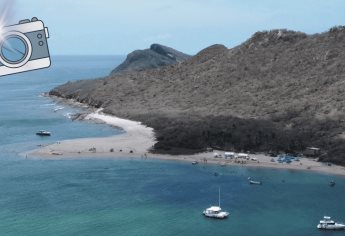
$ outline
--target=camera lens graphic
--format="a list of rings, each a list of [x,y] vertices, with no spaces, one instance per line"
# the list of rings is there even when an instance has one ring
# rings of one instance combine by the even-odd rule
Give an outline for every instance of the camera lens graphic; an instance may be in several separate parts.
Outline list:
[[[3,54],[4,59],[10,62],[15,63],[21,62],[25,57],[27,49],[26,51],[26,49],[27,47],[25,43],[21,38],[17,37],[8,37],[2,46],[1,51],[2,56]]]
[[[0,49],[0,62],[6,66],[12,68],[20,67],[27,63],[31,55],[32,49],[31,44],[28,38],[23,34],[19,32],[10,32],[6,34],[5,34],[2,41],[1,40]]]

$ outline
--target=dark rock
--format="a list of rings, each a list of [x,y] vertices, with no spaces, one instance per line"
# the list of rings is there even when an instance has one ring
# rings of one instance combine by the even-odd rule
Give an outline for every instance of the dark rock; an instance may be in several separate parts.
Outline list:
[[[139,71],[143,70],[152,69],[164,66],[178,63],[187,60],[190,56],[188,55],[173,49],[172,48],[157,44],[152,44],[149,49],[141,50],[137,50],[129,54],[124,62],[112,71],[111,76],[117,73],[121,73],[133,71]]]

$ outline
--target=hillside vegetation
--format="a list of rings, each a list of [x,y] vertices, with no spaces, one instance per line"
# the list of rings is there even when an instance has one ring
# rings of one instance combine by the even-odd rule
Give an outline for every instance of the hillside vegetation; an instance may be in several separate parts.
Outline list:
[[[205,49],[184,62],[147,70],[113,74],[108,77],[96,80],[71,82],[53,89],[50,94],[104,108],[106,112],[118,116],[142,121],[156,130],[158,142],[154,152],[184,153],[201,151],[208,147],[246,151],[277,151],[300,152],[309,146],[320,147],[323,151],[320,160],[344,164],[345,138],[345,27],[334,27],[327,32],[312,35],[286,30],[275,30],[255,33],[252,37],[239,46],[229,49],[221,45],[214,45]]]

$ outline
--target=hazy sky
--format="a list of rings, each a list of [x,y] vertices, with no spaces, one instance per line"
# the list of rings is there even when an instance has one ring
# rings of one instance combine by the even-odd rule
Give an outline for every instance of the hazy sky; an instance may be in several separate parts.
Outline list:
[[[345,0],[339,0],[203,0],[124,0],[120,1],[112,0],[9,0],[15,2],[14,13],[10,23],[15,23],[19,20],[36,16],[44,21],[50,32],[49,46],[51,53],[56,55],[77,54],[97,54],[101,55],[108,54],[114,55],[125,54],[136,49],[148,48],[151,43],[160,43],[190,54],[194,54],[206,47],[218,43],[230,47],[238,45],[257,31],[281,28],[285,28],[305,32],[309,34],[323,32],[336,25],[345,25]]]

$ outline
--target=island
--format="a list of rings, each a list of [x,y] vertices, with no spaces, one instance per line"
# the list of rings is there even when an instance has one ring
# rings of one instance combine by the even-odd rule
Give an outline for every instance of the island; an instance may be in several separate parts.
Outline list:
[[[174,63],[153,68],[134,70],[115,69],[107,78],[71,82],[57,87],[50,91],[49,95],[80,102],[101,110],[101,113],[129,120],[137,121],[154,130],[154,141],[149,143],[149,152],[155,154],[186,155],[204,152],[209,149],[250,153],[282,153],[303,154],[309,147],[314,147],[321,151],[317,155],[317,161],[345,165],[345,160],[343,154],[345,150],[345,117],[343,92],[345,88],[343,84],[345,56],[343,44],[345,33],[345,27],[333,27],[329,31],[313,35],[282,29],[258,32],[242,44],[229,49],[222,45],[213,45],[203,50],[194,56],[185,58]]]

